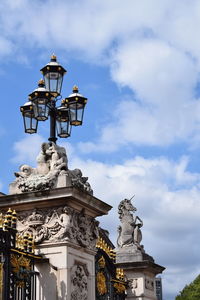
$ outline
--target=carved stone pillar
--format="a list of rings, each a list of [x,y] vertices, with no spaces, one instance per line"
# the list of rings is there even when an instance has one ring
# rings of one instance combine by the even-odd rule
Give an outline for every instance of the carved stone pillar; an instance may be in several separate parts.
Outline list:
[[[34,235],[37,245],[35,250],[49,260],[47,262],[35,265],[39,273],[37,281],[37,300],[53,300],[57,299],[62,300],[95,300],[95,267],[96,241],[98,237],[98,223],[94,218],[106,214],[112,207],[107,204],[94,197],[90,194],[75,188],[67,187],[56,189],[10,195],[5,195],[0,198],[0,210],[6,210],[10,207],[17,211],[18,219],[17,229],[22,233],[30,233]]]

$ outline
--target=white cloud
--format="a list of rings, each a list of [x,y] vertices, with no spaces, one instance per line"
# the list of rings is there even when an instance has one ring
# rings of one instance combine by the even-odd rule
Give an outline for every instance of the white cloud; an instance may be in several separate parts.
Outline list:
[[[14,50],[15,52],[15,47],[13,43],[10,40],[3,37],[0,37],[0,56],[4,56],[13,55]]]
[[[56,7],[54,1],[50,0],[46,1],[27,1],[29,0],[7,1],[3,0],[0,5],[1,11],[1,23],[4,28],[4,34],[13,39],[19,44],[23,40],[27,41],[27,46],[37,45],[46,48],[54,45],[57,49],[72,50],[81,50],[83,55],[90,57],[101,56],[106,53],[113,42],[122,43],[128,41],[134,37],[153,35],[161,35],[165,33],[165,39],[169,40],[173,38],[173,42],[184,40],[188,41],[182,32],[174,32],[173,28],[178,22],[182,22],[179,27],[185,28],[187,24],[187,20],[192,14],[192,24],[198,24],[198,14],[194,7],[197,2],[194,0],[188,10],[188,6],[182,4],[188,1],[177,1],[175,5],[172,0],[164,0],[158,3],[156,0],[150,0],[136,1],[127,0],[125,5],[119,0],[102,1],[98,0],[75,1],[71,2],[62,0],[58,0]],[[190,44],[197,44],[191,38],[191,31],[187,35],[190,40]],[[182,9],[183,19],[177,18],[177,13]]]
[[[194,60],[182,51],[176,49],[165,42],[154,39],[135,40],[137,41],[132,40],[118,47],[113,53],[112,76],[116,83],[122,86],[127,86],[132,89],[135,94],[131,100],[131,98],[121,101],[114,110],[114,115],[111,122],[105,125],[98,140],[93,143],[92,142],[80,144],[80,148],[83,152],[100,151],[114,151],[121,145],[132,143],[139,145],[149,145],[164,146],[173,144],[181,141],[185,141],[194,144],[199,140],[200,118],[200,103],[199,99],[194,99],[194,94],[195,88],[199,79],[199,71]]]
[[[104,125],[97,140],[93,142],[81,142],[78,144],[79,148],[83,153],[98,152],[112,152],[117,150],[122,146],[130,144],[153,146],[163,146],[161,147],[172,145],[184,141],[192,148],[193,147],[198,146],[200,125],[200,100],[192,100],[185,103],[176,103],[175,101],[167,106],[163,105],[162,103],[158,106],[144,105],[133,100],[129,99],[130,100],[122,100],[117,106],[112,117],[111,121]]]
[[[36,164],[36,158],[39,153],[41,145],[44,141],[44,139],[39,135],[37,134],[32,136],[28,135],[24,138],[23,139],[16,142],[15,143],[13,147],[15,154],[13,158],[11,158],[11,162],[18,164],[26,163],[27,164]]]
[[[113,55],[113,62],[112,75],[115,81],[122,85],[131,87],[136,93],[139,99],[153,105],[164,106],[173,105],[174,100],[179,103],[180,101],[183,103],[189,100],[198,78],[198,70],[193,60],[182,51],[176,49],[166,42],[156,39],[147,38],[145,39],[137,39],[136,41],[132,40],[119,47]]]

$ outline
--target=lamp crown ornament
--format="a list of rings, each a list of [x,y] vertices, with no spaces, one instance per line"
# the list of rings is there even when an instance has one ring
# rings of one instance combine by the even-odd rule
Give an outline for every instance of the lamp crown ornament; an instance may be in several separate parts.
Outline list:
[[[74,85],[72,90],[74,94],[75,93],[78,93],[79,91],[78,86],[76,85]]]
[[[45,83],[43,79],[40,79],[38,82],[38,86],[41,87],[45,87]]]
[[[57,61],[57,58],[55,54],[53,53],[51,56],[51,61]]]

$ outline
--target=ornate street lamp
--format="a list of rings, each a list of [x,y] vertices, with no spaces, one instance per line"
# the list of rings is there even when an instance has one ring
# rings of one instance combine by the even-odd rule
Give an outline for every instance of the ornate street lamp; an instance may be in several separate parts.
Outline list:
[[[37,132],[38,121],[46,121],[50,116],[50,136],[48,140],[56,143],[57,138],[56,135],[56,131],[58,136],[62,138],[66,138],[70,136],[71,132],[71,126],[77,126],[82,125],[83,121],[83,115],[85,106],[87,102],[87,98],[83,97],[78,91],[78,87],[76,86],[73,87],[73,93],[63,100],[60,106],[56,106],[57,102],[61,96],[61,91],[64,74],[66,73],[66,70],[58,63],[55,55],[51,55],[51,61],[45,66],[41,70],[45,79],[38,82],[38,88],[33,91],[29,96],[29,101],[22,106],[20,108],[24,121],[25,132],[31,134]]]
[[[29,98],[34,104],[34,116],[36,120],[40,121],[44,121],[48,119],[49,112],[51,99],[53,98],[53,96],[50,92],[49,93],[45,87],[45,85],[44,80],[39,80],[38,84],[38,88],[34,90],[30,95],[29,93]]]
[[[84,109],[87,102],[87,98],[84,97],[80,94],[77,86],[74,86],[73,89],[73,93],[63,100],[63,103],[68,107],[70,111],[70,115],[71,119],[70,124],[74,126],[78,126],[82,125],[83,121],[83,119]]]
[[[34,111],[34,104],[30,101],[28,102],[26,102],[22,107],[21,105],[20,110],[21,112],[23,117],[24,123],[25,132],[31,134],[36,133],[37,131],[38,122],[35,118]]]
[[[57,125],[57,135],[62,138],[66,138],[70,136],[71,135],[71,131],[70,116],[69,109],[62,105],[58,108],[57,109],[56,123]]]
[[[66,72],[67,72],[57,61],[57,57],[53,54],[51,57],[51,61],[44,67],[40,70],[42,73],[43,74],[46,88],[49,92],[54,93],[55,97],[59,95],[60,95],[62,86],[63,78]]]

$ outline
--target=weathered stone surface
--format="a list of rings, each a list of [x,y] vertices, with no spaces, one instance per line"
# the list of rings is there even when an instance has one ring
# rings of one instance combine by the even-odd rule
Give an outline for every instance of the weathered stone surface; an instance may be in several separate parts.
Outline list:
[[[53,242],[68,241],[89,249],[94,250],[98,236],[98,226],[99,222],[90,217],[85,215],[84,208],[80,212],[73,209],[71,207],[65,206],[66,207],[61,207],[46,209],[36,209],[29,211],[22,212],[18,213],[18,220],[17,227],[20,234],[28,233],[33,235],[36,243],[39,244],[46,242]]]
[[[39,253],[42,254],[49,259],[49,264],[36,264],[36,270],[41,274],[37,278],[37,294],[36,299],[53,300],[57,299],[64,300],[80,299],[95,300],[95,252],[81,247],[76,248],[67,241],[63,243],[41,244],[37,246]]]
[[[118,207],[118,211],[119,217],[121,224],[118,228],[119,235],[117,240],[117,244],[119,248],[124,248],[132,246],[133,249],[143,251],[143,246],[139,245],[142,239],[142,234],[140,229],[143,225],[142,221],[138,216],[134,217],[132,212],[135,212],[137,209],[132,205],[131,200],[127,199],[123,199],[120,203]]]
[[[30,211],[35,209],[52,208],[68,206],[76,210],[77,211],[81,211],[84,207],[86,215],[93,217],[101,216],[108,213],[108,212],[112,207],[108,204],[104,202],[90,194],[82,191],[74,187],[64,187],[50,190],[46,190],[34,192],[29,192],[25,193],[8,195],[4,195],[0,197],[0,211],[5,212],[11,207],[16,210],[17,214],[23,211]]]
[[[124,272],[126,276],[128,285],[127,290],[127,294],[126,299],[130,299],[131,300],[135,299],[148,300],[157,300],[156,294],[155,281],[155,276],[160,273],[162,273],[164,269],[162,266],[158,265],[153,262],[146,260],[142,260],[144,261],[131,262],[121,263],[117,264],[118,267],[123,268]]]
[[[83,177],[80,169],[70,170],[68,168],[68,162],[65,148],[59,146],[52,142],[47,143],[43,143],[41,146],[41,150],[37,158],[37,168],[32,168],[31,166],[24,164],[20,167],[20,172],[15,172],[16,180],[10,184],[10,188],[9,190],[10,194],[17,194],[32,191],[39,191],[61,187],[75,186],[76,187],[91,194],[94,194],[88,181],[88,177]]]
[[[87,300],[88,298],[88,276],[89,272],[88,272],[86,264],[83,264],[76,262],[73,267],[72,269],[71,276],[71,281],[72,285],[71,292],[71,300]]]
[[[116,262],[119,263],[133,262],[137,262],[145,260],[154,261],[152,257],[145,253],[144,246],[140,244],[142,239],[142,233],[140,228],[143,226],[143,222],[138,216],[134,216],[132,212],[135,212],[137,209],[132,205],[131,200],[127,199],[123,199],[120,203],[118,207],[118,211],[119,217],[121,224],[118,228],[119,236],[118,234],[116,253]]]
[[[58,175],[55,181],[53,180],[52,189],[50,186],[40,185],[36,179],[38,175],[35,170],[28,166],[22,167],[23,172],[27,171],[28,176],[23,177],[23,173],[17,175],[17,179],[13,186],[18,189],[18,192],[8,195],[1,195],[0,200],[0,209],[5,212],[10,206],[17,211],[18,221],[17,227],[21,234],[28,232],[34,235],[36,242],[36,252],[44,256],[47,260],[41,263],[36,263],[35,271],[40,273],[36,280],[36,298],[46,300],[64,299],[67,300],[95,300],[95,265],[96,243],[98,235],[98,222],[95,217],[107,214],[111,206],[94,197],[92,194],[86,177],[83,177],[81,171],[77,169],[72,171],[63,169],[63,164],[62,170],[58,170]],[[46,161],[48,168],[46,168],[46,164],[40,165],[40,169],[39,179],[47,178],[50,162]],[[26,193],[21,191],[27,187]]]

